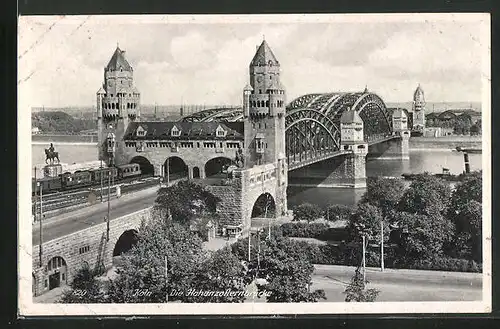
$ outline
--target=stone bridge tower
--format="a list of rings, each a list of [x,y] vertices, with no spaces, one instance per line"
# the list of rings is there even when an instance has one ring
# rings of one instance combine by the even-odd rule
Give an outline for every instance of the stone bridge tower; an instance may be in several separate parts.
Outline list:
[[[243,93],[244,133],[244,167],[251,172],[263,170],[267,172],[271,170],[270,179],[265,183],[268,190],[275,200],[277,215],[285,214],[287,207],[286,189],[288,172],[285,153],[285,118],[286,94],[280,79],[280,65],[265,39],[258,48],[249,66],[249,74],[250,84],[245,87]],[[244,198],[253,205],[254,194],[250,197]],[[253,193],[259,193],[258,189]]]
[[[425,98],[423,90],[419,84],[414,93],[413,102],[413,114],[414,112],[413,121],[413,129],[420,131],[423,133],[425,129],[425,104],[426,106]]]
[[[125,57],[125,52],[117,46],[115,51],[106,67],[104,69],[104,82],[97,94],[97,112],[98,134],[98,155],[99,159],[110,165],[123,162],[120,158],[124,157],[123,143],[121,142],[130,122],[137,121],[140,119],[140,93],[134,85],[133,76],[133,68],[128,62]]]

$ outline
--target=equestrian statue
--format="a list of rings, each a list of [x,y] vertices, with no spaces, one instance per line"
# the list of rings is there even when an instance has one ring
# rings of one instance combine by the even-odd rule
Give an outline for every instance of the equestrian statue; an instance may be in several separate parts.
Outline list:
[[[55,159],[57,159],[57,163],[61,163],[60,162],[58,155],[58,152],[56,152],[52,143],[51,142],[49,149],[45,149],[46,158],[45,162],[47,163],[48,160],[50,160],[50,164],[53,164]]]

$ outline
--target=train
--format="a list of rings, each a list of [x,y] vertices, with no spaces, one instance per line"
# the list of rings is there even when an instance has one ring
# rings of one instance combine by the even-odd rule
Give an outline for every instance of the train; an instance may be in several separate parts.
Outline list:
[[[66,172],[55,177],[46,177],[39,179],[32,179],[32,194],[35,195],[41,187],[44,194],[92,186],[101,184],[101,180],[106,183],[108,179],[115,181],[119,181],[125,179],[138,177],[142,175],[140,165],[135,163],[103,168],[97,168],[81,171],[75,171],[74,173]]]

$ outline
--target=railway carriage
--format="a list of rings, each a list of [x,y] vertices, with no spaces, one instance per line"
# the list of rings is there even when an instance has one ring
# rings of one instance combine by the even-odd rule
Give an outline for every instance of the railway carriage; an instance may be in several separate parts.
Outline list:
[[[116,179],[118,175],[118,171],[116,167],[107,167],[103,168],[98,168],[90,170],[92,178],[93,183],[99,183],[101,180],[101,175],[103,180],[109,179],[108,178],[109,174],[111,174],[111,179],[115,180]]]
[[[42,193],[47,193],[60,190],[62,186],[60,177],[44,177],[46,178],[36,179],[38,180],[32,179],[32,194],[39,193],[40,188],[41,187],[37,186],[37,182],[41,184],[42,189]]]
[[[73,174],[69,173],[65,173],[61,175],[61,178],[62,188],[66,189],[87,186],[92,185],[92,176],[90,172],[91,171],[77,171]]]
[[[123,178],[133,177],[140,176],[141,174],[141,170],[140,165],[135,163],[130,163],[132,164],[129,164],[118,166],[118,178],[122,179]]]

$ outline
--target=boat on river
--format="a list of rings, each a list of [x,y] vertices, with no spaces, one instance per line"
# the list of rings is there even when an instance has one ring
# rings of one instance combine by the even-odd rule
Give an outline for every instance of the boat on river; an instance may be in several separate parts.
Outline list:
[[[464,173],[458,174],[460,175],[451,174],[448,168],[443,168],[443,169],[442,173],[434,174],[423,173],[415,174],[407,173],[403,173],[402,176],[405,180],[414,180],[421,176],[428,175],[443,179],[447,181],[456,182],[461,181],[465,178],[466,174]]]

